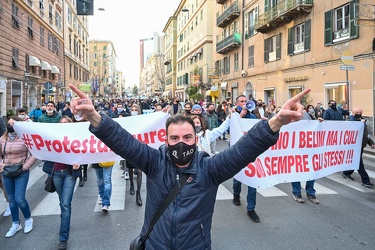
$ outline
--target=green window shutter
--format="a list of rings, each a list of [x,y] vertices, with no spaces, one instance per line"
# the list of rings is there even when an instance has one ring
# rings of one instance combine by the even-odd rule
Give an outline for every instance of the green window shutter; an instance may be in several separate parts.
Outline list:
[[[311,43],[311,19],[310,19],[305,22],[305,29],[304,46],[304,50],[306,51],[310,51]]]
[[[264,11],[265,12],[269,10],[269,1],[271,0],[265,0],[265,4]]]
[[[228,57],[227,63],[228,61],[228,70],[227,72],[229,75],[230,71],[230,54]]]
[[[356,26],[355,23],[355,18],[357,13],[358,15],[358,7],[354,5],[359,2],[357,1],[359,0],[352,0],[350,3],[350,37],[351,39],[358,38],[359,36],[359,26]]]
[[[288,52],[287,50],[288,55],[293,55],[294,53],[294,31],[295,27],[291,27],[293,28],[288,29]]]
[[[269,39],[265,39],[267,40],[264,40],[264,62],[267,63],[269,62]]]
[[[325,12],[325,27],[324,44],[326,46],[331,45],[333,41],[332,23],[332,19],[333,13],[332,15],[332,10]]]
[[[281,58],[281,34],[280,32],[277,36],[276,34],[276,60],[282,59]]]

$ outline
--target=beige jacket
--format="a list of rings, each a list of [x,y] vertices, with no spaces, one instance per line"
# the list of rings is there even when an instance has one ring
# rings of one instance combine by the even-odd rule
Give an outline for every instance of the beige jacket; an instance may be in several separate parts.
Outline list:
[[[22,139],[17,136],[13,141],[8,140],[10,139],[3,136],[0,139],[0,146],[1,150],[0,154],[2,159],[0,163],[0,173],[2,170],[3,166],[5,166],[11,164],[19,163],[24,162],[23,169],[23,171],[26,171],[30,169],[33,165],[37,159],[30,154]],[[5,157],[4,154],[4,148],[6,142]]]

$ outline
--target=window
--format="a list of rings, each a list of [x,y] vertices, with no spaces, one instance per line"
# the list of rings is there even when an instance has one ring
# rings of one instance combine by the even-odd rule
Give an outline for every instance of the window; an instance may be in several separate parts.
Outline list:
[[[237,53],[234,53],[234,71],[238,71],[239,63],[239,52],[235,52]]]
[[[73,20],[73,26],[74,30],[77,30],[77,19],[74,15]]]
[[[33,36],[33,30],[32,25],[33,21],[31,17],[28,17],[28,36],[32,38]]]
[[[57,10],[55,13],[55,22],[56,26],[60,31],[62,28],[61,16],[60,14]]]
[[[255,23],[255,21],[258,17],[258,6],[256,6],[256,7],[245,15],[245,38],[247,38],[252,36],[257,33],[254,27]]]
[[[18,16],[18,8],[13,2],[12,5],[12,26],[15,28],[19,28],[20,24],[20,22]]]
[[[353,0],[349,2],[349,3],[332,10],[325,12],[325,37],[324,35],[325,46],[331,45],[335,43],[340,42],[351,39],[358,38],[359,36],[359,26],[355,26],[355,17],[358,10],[356,6],[359,0]]]
[[[18,69],[20,68],[19,61],[19,54],[18,49],[14,48],[12,48],[12,66],[14,69]]]
[[[308,51],[310,50],[311,24],[311,20],[307,20],[306,22],[293,27],[289,29],[288,30],[288,55],[294,55],[292,54]]]
[[[44,9],[44,0],[39,0],[39,8],[42,12]]]
[[[228,56],[222,59],[223,61],[222,66],[223,74],[229,74],[230,72],[230,56]]]
[[[44,45],[44,28],[42,27],[40,27],[40,44],[43,45]]]
[[[28,6],[32,7],[33,5],[33,0],[27,0],[27,2]]]
[[[248,67],[253,67],[254,65],[254,45],[253,45],[249,47],[248,48]]]
[[[49,4],[49,17],[50,23],[53,22],[53,5],[51,4]]]
[[[281,59],[281,33],[279,33],[279,34],[270,38],[264,40],[264,62],[266,63],[270,61],[273,61]]]
[[[69,24],[72,24],[72,13],[70,8],[68,6],[68,20]]]
[[[69,68],[69,76],[72,77],[72,63],[70,63]]]
[[[59,55],[60,53],[60,43],[56,37],[56,54]]]

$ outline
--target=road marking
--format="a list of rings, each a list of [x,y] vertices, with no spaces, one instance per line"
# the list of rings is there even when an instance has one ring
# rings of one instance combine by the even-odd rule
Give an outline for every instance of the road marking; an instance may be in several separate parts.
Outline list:
[[[257,189],[257,191],[261,196],[266,197],[275,197],[286,196],[290,196],[278,188],[274,186],[270,187],[261,189]]]
[[[233,197],[232,191],[231,193],[226,187],[224,187],[221,183],[218,188],[218,191],[216,196],[216,200],[225,200],[232,199]]]
[[[343,185],[356,190],[360,192],[365,193],[375,192],[373,189],[367,188],[363,186],[362,185],[360,179],[356,181],[349,180],[342,177],[341,172],[337,173],[335,173],[330,175],[325,178],[327,178],[334,181],[339,183]]]
[[[37,181],[45,174],[47,179],[47,176],[45,172],[43,172],[42,167],[44,163],[43,161],[42,163],[41,163],[30,171],[28,184],[27,186],[27,190]]]
[[[316,194],[320,195],[323,194],[336,194],[338,193],[334,191],[319,184],[315,182],[314,185],[314,189],[316,190]],[[306,186],[306,182],[301,182],[301,186],[304,190]]]

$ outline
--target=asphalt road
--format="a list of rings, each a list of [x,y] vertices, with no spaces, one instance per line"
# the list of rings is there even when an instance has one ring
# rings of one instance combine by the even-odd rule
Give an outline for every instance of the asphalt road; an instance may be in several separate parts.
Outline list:
[[[320,201],[319,205],[313,204],[305,199],[305,204],[300,204],[294,201],[291,194],[291,183],[283,183],[266,190],[258,190],[256,210],[261,219],[261,223],[254,223],[246,216],[246,187],[243,185],[240,208],[232,205],[232,180],[226,181],[219,190],[214,213],[212,229],[212,249],[276,249],[280,250],[301,249],[375,249],[374,225],[375,205],[375,190],[362,187],[358,173],[353,174],[355,181],[346,180],[336,173],[316,181],[317,197]],[[143,222],[144,206],[140,207],[136,205],[135,196],[129,195],[129,182],[120,177],[121,169],[116,164],[113,173],[113,188],[112,206],[107,214],[102,213],[97,203],[97,188],[94,170],[89,168],[87,181],[83,187],[76,187],[72,204],[72,218],[68,249],[128,249],[130,241],[139,234]],[[21,231],[11,238],[5,238],[5,234],[11,225],[11,217],[0,217],[0,249],[32,249],[43,250],[57,249],[58,243],[58,234],[60,221],[57,194],[50,194],[44,191],[44,182],[46,175],[42,172],[40,167],[36,166],[32,168],[27,197],[30,204],[34,221],[34,230],[26,235]],[[370,177],[375,182],[375,170],[374,157],[366,154],[364,161]],[[222,151],[229,144],[225,141],[217,141],[217,150]],[[0,213],[4,211],[4,199],[0,190]],[[145,178],[143,178],[142,197],[145,203]]]

